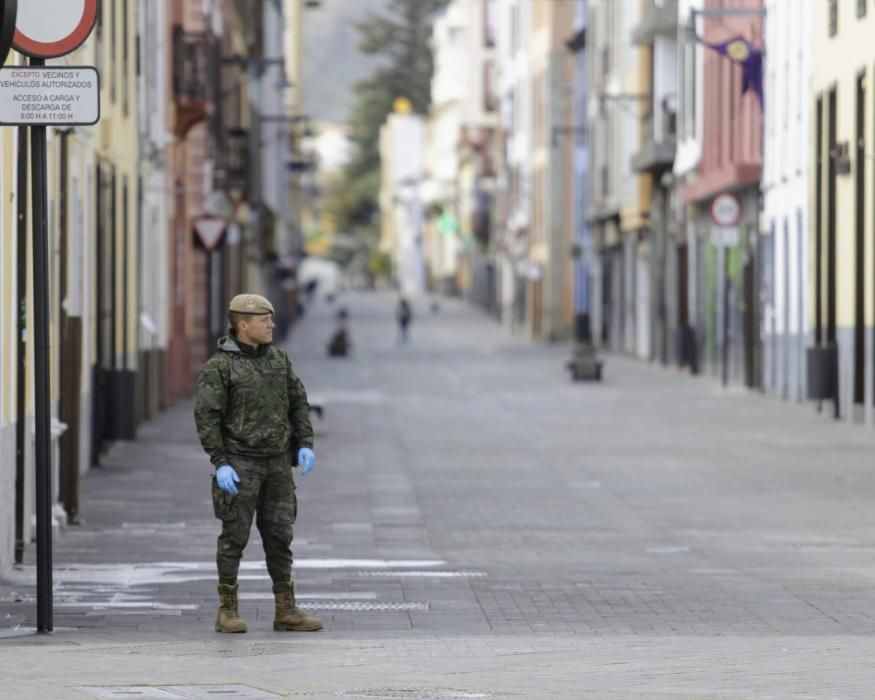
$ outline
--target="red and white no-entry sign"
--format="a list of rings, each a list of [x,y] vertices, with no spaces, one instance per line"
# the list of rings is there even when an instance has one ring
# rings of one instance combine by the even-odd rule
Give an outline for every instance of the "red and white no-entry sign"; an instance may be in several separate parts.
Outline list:
[[[77,49],[88,38],[97,20],[99,8],[99,0],[28,0],[18,3],[18,10],[13,45],[16,50],[32,58],[52,59],[66,55]]]

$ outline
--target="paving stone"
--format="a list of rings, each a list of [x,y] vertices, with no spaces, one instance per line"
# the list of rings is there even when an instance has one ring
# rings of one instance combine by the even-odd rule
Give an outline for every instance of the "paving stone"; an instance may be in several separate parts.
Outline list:
[[[391,294],[345,295],[355,349],[350,359],[332,361],[323,355],[336,307],[317,305],[295,329],[288,345],[305,385],[326,401],[326,415],[316,424],[319,467],[297,481],[300,509],[294,545],[301,605],[318,610],[326,630],[308,636],[272,632],[273,604],[258,535],[254,529],[241,576],[241,611],[251,625],[249,635],[219,636],[212,631],[216,601],[214,559],[216,528],[209,499],[209,464],[196,442],[190,404],[184,401],[140,428],[137,442],[117,443],[82,483],[82,525],[67,529],[55,544],[55,635],[35,637],[33,546],[25,566],[0,583],[0,683],[11,698],[84,697],[82,688],[153,688],[186,697],[181,688],[254,688],[270,697],[375,697],[392,690],[397,698],[470,696],[544,698],[871,698],[875,680],[875,521],[871,517],[875,436],[862,428],[829,422],[807,407],[720,388],[714,381],[610,356],[602,384],[572,384],[562,371],[569,347],[533,345],[508,336],[487,317],[456,302],[443,302],[441,314],[417,313],[409,346],[395,346]]]

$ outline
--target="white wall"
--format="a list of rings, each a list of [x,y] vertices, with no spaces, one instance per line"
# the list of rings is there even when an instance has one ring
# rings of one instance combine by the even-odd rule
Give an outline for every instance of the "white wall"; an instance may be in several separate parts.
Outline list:
[[[804,392],[804,354],[809,331],[806,307],[808,262],[807,258],[808,198],[809,111],[811,103],[810,70],[811,39],[810,12],[801,12],[796,0],[767,0],[765,84],[764,166],[762,187],[764,194],[764,244],[771,247],[772,267],[766,271],[768,283],[765,296],[763,326],[764,359],[763,363],[764,383],[767,392],[802,400]]]
[[[679,36],[678,45],[679,92],[678,115],[678,134],[674,173],[678,176],[689,174],[697,168],[702,154],[703,122],[702,123],[703,105],[704,48],[697,42],[691,42],[686,35],[691,9],[704,9],[704,0],[678,0],[678,11]],[[696,25],[696,31],[701,34],[703,30],[703,24],[701,18]]]
[[[667,127],[663,104],[667,104],[670,109],[677,112],[679,102],[678,69],[678,53],[676,37],[657,36],[654,41],[653,54],[653,64],[654,68],[653,81],[653,92],[654,96],[653,105],[654,134],[658,136],[664,135]]]
[[[261,115],[262,183],[263,200],[277,216],[279,226],[289,226],[288,179],[287,162],[289,153],[288,138],[288,125],[277,120],[286,114],[286,103],[282,86],[285,82],[284,59],[286,24],[281,3],[265,2],[264,7],[264,54],[266,61],[257,89],[253,94],[255,112]],[[279,242],[281,256],[289,253],[287,236],[283,236]]]
[[[141,72],[138,92],[141,168],[143,178],[142,245],[139,252],[141,268],[139,339],[138,346],[143,349],[166,348],[169,336],[168,257],[170,183],[166,173],[165,148],[173,140],[164,117],[167,112],[168,79],[166,62],[167,48],[165,2],[138,4],[141,35]]]
[[[396,238],[395,260],[398,280],[404,293],[410,295],[422,293],[425,287],[422,244],[423,209],[421,192],[423,183],[425,132],[423,119],[419,115],[407,114],[391,114],[387,124],[387,151],[391,166],[391,179],[388,184],[391,192]]]

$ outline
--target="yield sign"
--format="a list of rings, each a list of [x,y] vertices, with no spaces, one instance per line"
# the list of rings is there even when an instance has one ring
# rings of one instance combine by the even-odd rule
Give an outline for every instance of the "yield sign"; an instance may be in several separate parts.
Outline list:
[[[21,53],[33,58],[49,59],[64,56],[74,51],[88,38],[97,20],[99,7],[98,0],[28,0],[19,3],[13,41],[13,47]]]
[[[194,227],[202,245],[207,252],[211,252],[218,246],[225,231],[228,223],[225,219],[212,217],[202,217],[194,221]]]

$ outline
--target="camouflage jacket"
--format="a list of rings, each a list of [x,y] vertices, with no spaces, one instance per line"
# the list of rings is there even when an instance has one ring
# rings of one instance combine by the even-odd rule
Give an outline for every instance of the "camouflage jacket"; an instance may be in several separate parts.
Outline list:
[[[313,432],[309,417],[309,406],[305,388],[294,372],[287,353],[271,344],[255,348],[239,343],[231,336],[219,339],[218,351],[205,365],[200,375],[196,389],[194,414],[199,438],[212,463],[217,467],[228,462],[228,453],[254,457],[272,457],[291,450],[294,464],[299,446],[313,447]]]

